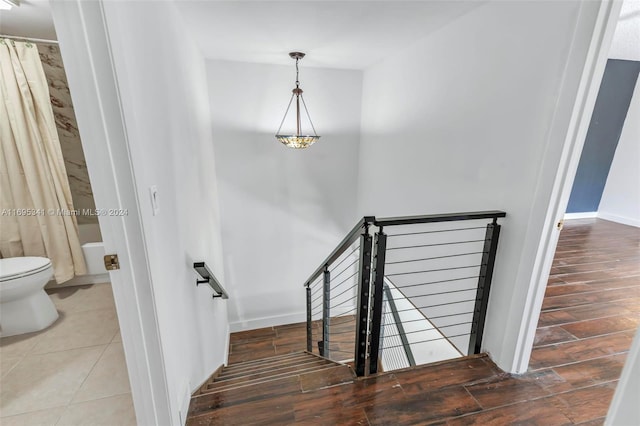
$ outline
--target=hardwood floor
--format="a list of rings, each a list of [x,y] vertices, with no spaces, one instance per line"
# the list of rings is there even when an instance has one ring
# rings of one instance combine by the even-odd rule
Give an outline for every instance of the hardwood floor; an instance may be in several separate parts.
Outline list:
[[[636,328],[640,322],[640,229],[599,220],[567,221],[561,235],[542,309],[529,372],[518,377],[501,372],[487,356],[475,356],[359,379],[352,383],[312,390],[293,380],[273,387],[273,392],[248,400],[246,394],[240,399],[216,395],[214,404],[203,399],[198,416],[190,419],[188,425],[231,424],[294,424],[403,425],[407,424],[490,425],[522,424],[531,425],[598,425],[603,423]],[[236,362],[305,349],[305,326],[300,324],[232,334],[230,361]]]

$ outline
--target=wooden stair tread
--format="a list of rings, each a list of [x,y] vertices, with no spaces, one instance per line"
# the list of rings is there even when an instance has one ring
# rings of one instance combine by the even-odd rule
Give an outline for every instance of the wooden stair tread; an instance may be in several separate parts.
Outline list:
[[[281,365],[273,368],[266,368],[255,371],[253,370],[248,371],[234,375],[220,376],[210,383],[220,383],[229,382],[251,378],[267,377],[268,376],[281,373],[292,372],[299,370],[304,367],[305,368],[330,364],[325,360],[319,359],[317,360],[305,360],[297,363]]]
[[[284,365],[293,365],[297,363],[302,362],[309,358],[308,356],[299,356],[275,361],[268,363],[264,363],[248,366],[244,366],[240,367],[234,364],[224,368],[224,369],[219,376],[220,377],[231,375],[241,374],[248,371],[255,371],[267,369]]]
[[[246,386],[255,385],[269,381],[274,379],[292,376],[297,376],[315,372],[328,370],[333,368],[337,368],[342,366],[331,365],[327,366],[325,364],[324,368],[313,367],[309,368],[305,368],[292,372],[277,374],[262,378],[242,381],[238,383],[228,384],[224,382],[215,382],[208,386],[204,392],[219,390],[223,390]]]
[[[282,360],[288,358],[305,357],[303,356],[310,355],[306,352],[300,351],[302,352],[292,352],[285,354],[277,355],[270,357],[263,358],[255,360],[244,361],[236,363],[231,364],[224,369],[232,369],[244,367],[261,364],[266,364],[278,360]]]

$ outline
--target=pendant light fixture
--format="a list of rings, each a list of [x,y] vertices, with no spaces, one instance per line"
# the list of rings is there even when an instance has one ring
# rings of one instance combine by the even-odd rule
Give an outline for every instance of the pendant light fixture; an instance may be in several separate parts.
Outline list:
[[[305,53],[299,52],[292,52],[288,55],[296,61],[296,76],[295,87],[292,91],[292,95],[279,128],[275,136],[280,142],[289,147],[300,149],[309,147],[320,138],[317,134],[312,122],[302,95],[303,91],[300,87],[298,63],[305,55]],[[285,121],[294,98],[296,105],[296,133],[291,135],[285,135],[279,133]],[[300,103],[301,101],[310,124],[313,131],[313,135],[304,134],[302,129]]]

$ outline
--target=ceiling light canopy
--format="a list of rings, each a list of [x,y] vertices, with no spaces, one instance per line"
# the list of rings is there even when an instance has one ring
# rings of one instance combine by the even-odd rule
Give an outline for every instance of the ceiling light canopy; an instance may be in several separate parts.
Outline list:
[[[292,91],[292,95],[279,128],[275,136],[280,142],[289,147],[299,149],[307,148],[317,141],[321,137],[317,135],[303,97],[303,90],[300,88],[298,62],[305,56],[305,53],[299,52],[292,52],[288,55],[296,61],[296,76],[295,87]],[[287,135],[280,134],[280,131],[285,121],[294,98],[296,103],[296,133]],[[302,125],[300,103],[301,101],[312,130],[313,130],[313,135],[304,134],[302,130]]]

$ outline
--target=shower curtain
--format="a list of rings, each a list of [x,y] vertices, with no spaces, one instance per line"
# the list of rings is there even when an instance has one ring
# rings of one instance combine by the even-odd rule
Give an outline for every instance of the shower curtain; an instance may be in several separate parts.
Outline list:
[[[52,262],[56,281],[61,284],[77,275],[86,274],[86,267],[79,239],[77,223],[49,94],[49,90],[37,48],[34,44],[0,38],[0,257],[35,256],[48,257]]]

